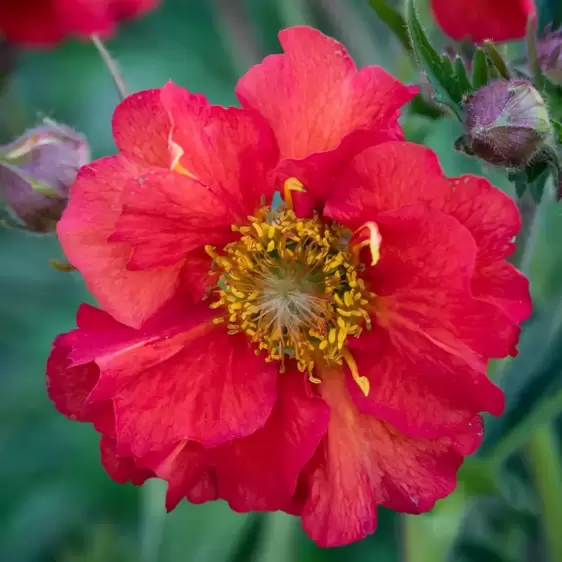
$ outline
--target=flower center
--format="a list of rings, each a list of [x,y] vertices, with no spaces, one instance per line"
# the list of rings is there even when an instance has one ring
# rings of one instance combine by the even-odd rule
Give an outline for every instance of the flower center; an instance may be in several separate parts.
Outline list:
[[[322,223],[318,217],[299,220],[291,209],[275,210],[265,206],[255,217],[249,217],[250,226],[233,226],[233,230],[240,232],[240,239],[225,246],[222,252],[217,253],[214,247],[206,247],[220,273],[216,289],[219,298],[210,306],[224,310],[224,315],[214,321],[227,323],[230,334],[243,332],[267,354],[266,361],[280,361],[280,372],[284,372],[286,358],[294,359],[300,371],[307,371],[312,382],[321,382],[313,376],[314,365],[321,361],[328,365],[347,363],[354,360],[345,348],[346,337],[360,335],[363,329],[371,329],[370,319],[366,307],[374,295],[367,290],[364,282],[358,275],[357,259],[348,248],[351,233],[335,223]]]

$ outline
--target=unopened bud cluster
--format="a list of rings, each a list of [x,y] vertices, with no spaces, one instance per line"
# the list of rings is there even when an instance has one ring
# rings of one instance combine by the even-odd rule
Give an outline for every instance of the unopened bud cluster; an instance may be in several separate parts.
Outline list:
[[[532,84],[523,80],[496,80],[478,90],[466,100],[464,108],[466,112],[465,124],[466,134],[462,141],[463,149],[494,165],[509,167],[519,167],[529,162],[552,136],[552,127],[544,100]]]
[[[0,191],[3,203],[7,210],[23,228],[36,232],[48,232],[54,229],[66,205],[70,186],[74,181],[79,168],[89,162],[89,148],[85,138],[69,128],[51,121],[46,121],[43,125],[27,131],[20,137],[8,145],[0,146]]]

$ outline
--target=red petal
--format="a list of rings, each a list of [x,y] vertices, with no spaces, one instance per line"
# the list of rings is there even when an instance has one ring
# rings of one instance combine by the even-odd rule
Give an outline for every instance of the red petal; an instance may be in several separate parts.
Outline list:
[[[324,214],[353,227],[357,227],[368,221],[376,220],[377,214],[421,202],[437,207],[441,207],[449,193],[451,188],[443,174],[436,156],[432,151],[422,146],[404,142],[388,142],[368,149],[360,153],[336,180],[332,196],[325,205]]]
[[[470,38],[475,42],[481,42],[488,38],[498,42],[524,38],[528,19],[536,10],[533,0],[432,0],[431,5],[434,16],[442,30],[453,39],[460,40]]]
[[[529,292],[529,280],[511,264],[504,261],[498,261],[481,267],[476,270],[472,280],[472,289],[475,296],[492,303],[501,308],[504,312],[513,322],[518,323],[524,321],[532,314],[532,303]]]
[[[322,159],[322,167],[318,168],[318,162],[292,162],[298,167],[284,173],[299,174],[299,178],[316,195],[322,196],[326,188],[319,179],[330,174],[329,168],[340,167],[342,158],[349,158],[362,148],[401,135],[397,124],[398,110],[413,97],[414,92],[379,67],[367,67],[358,71],[343,45],[314,29],[307,27],[293,27],[280,32],[279,37],[285,54],[268,56],[261,64],[255,66],[238,82],[236,93],[243,106],[257,110],[268,122],[274,131],[283,159],[300,161],[312,155],[334,150],[343,142],[343,151]],[[350,135],[359,135],[354,141],[345,138]],[[317,178],[315,172],[322,172]]]
[[[121,210],[122,191],[127,181],[141,172],[140,168],[118,156],[104,158],[82,168],[72,189],[69,204],[57,228],[60,241],[69,260],[84,276],[87,286],[107,312],[126,325],[138,326],[173,296],[178,284],[178,277],[181,266],[165,267],[142,271],[131,271],[126,268],[132,249],[126,244],[106,241],[113,231]]]
[[[152,472],[148,470],[137,468],[135,461],[132,457],[125,457],[117,456],[116,451],[116,443],[114,439],[103,434],[100,441],[101,461],[108,474],[112,479],[121,484],[130,482],[137,486],[143,484],[145,480],[154,476]]]
[[[279,378],[278,398],[272,413],[265,426],[249,437],[235,440],[217,449],[216,455],[220,497],[227,500],[232,509],[242,512],[253,511],[271,511],[283,508],[289,503],[295,491],[298,476],[307,461],[311,458],[321,439],[326,433],[329,417],[329,409],[323,401],[312,396],[308,387],[309,383],[302,374],[295,371],[282,374]]]
[[[144,167],[161,167],[169,169],[173,160],[170,154],[168,140],[171,133],[171,121],[160,100],[160,89],[153,89],[132,94],[119,104],[114,112],[112,125],[115,142],[121,154]]]
[[[329,373],[320,385],[322,395],[331,407],[331,418],[327,436],[308,470],[307,479],[308,495],[302,514],[304,529],[319,546],[337,546],[361,539],[375,530],[377,504],[408,513],[419,513],[430,510],[437,499],[447,496],[456,487],[456,473],[463,459],[450,445],[447,439],[434,440],[412,439],[400,434],[396,429],[372,416],[360,413],[353,404],[345,390],[341,373]]]
[[[59,410],[65,415],[77,420],[93,422],[100,432],[114,434],[114,421],[113,406],[108,397],[96,401],[92,401],[92,392],[99,380],[100,374],[99,367],[116,355],[131,352],[144,347],[157,348],[155,343],[160,339],[166,339],[189,326],[185,320],[189,317],[179,302],[171,302],[172,312],[165,308],[145,325],[142,330],[137,331],[117,322],[105,312],[88,305],[81,305],[77,315],[77,323],[80,328],[59,336],[54,342],[53,349],[47,363],[47,382],[49,395]],[[197,316],[192,311],[190,321],[197,321]]]
[[[478,261],[483,264],[506,258],[512,253],[515,247],[515,237],[521,228],[521,219],[515,202],[508,196],[490,184],[488,180],[474,176],[467,175],[450,180],[452,187],[443,209],[447,213],[453,216],[469,229],[476,241],[478,249]]]
[[[181,166],[219,196],[236,219],[235,223],[244,222],[260,205],[260,200],[263,196],[272,197],[273,189],[271,171],[277,163],[278,151],[273,134],[265,122],[256,113],[236,108],[223,108],[219,106],[210,105],[202,95],[195,95],[172,83],[168,83],[161,91],[161,99],[173,123],[171,139]]]
[[[123,196],[123,211],[117,222],[115,231],[110,237],[110,242],[126,242],[134,250],[127,267],[131,270],[139,270],[157,267],[172,266],[179,276],[178,263],[182,263],[188,252],[198,249],[207,244],[223,246],[229,242],[236,236],[231,227],[237,221],[228,202],[214,194],[198,181],[168,170],[149,169],[146,173],[128,181]]]
[[[503,392],[487,378],[485,361],[466,345],[458,336],[444,331],[437,340],[433,335],[441,327],[437,319],[434,328],[428,335],[417,326],[405,327],[406,319],[404,324],[390,324],[385,331],[377,329],[371,334],[362,336],[364,348],[352,350],[360,374],[370,381],[370,394],[365,397],[351,377],[347,378],[348,389],[360,409],[390,423],[408,436],[422,438],[436,438],[463,430],[473,419],[478,412],[485,410],[497,415],[502,413],[504,405]],[[379,347],[377,354],[367,351],[375,345]]]
[[[183,333],[149,342],[139,347],[132,347],[116,355],[98,359],[103,374],[89,399],[96,400],[114,398],[118,441],[118,450],[129,451],[140,458],[151,450],[158,450],[183,440],[194,440],[208,447],[216,446],[227,440],[248,435],[262,427],[270,414],[275,400],[277,372],[275,366],[266,363],[249,348],[245,336],[228,335],[224,326],[214,327],[210,321],[202,324],[191,318],[193,328]]]
[[[203,447],[196,443],[183,441],[173,447],[165,453],[149,453],[138,462],[142,466],[148,468],[158,476],[168,482],[168,487],[166,497],[166,509],[171,512],[183,497],[191,495],[195,488],[195,493],[200,494],[196,491],[201,488],[208,488],[209,472],[209,466],[207,460],[208,455]],[[216,489],[213,495],[216,496]]]
[[[413,437],[436,437],[456,431],[483,410],[499,415],[504,407],[503,393],[486,376],[487,358],[507,355],[516,337],[514,325],[501,310],[471,296],[470,287],[476,252],[474,240],[468,231],[453,218],[439,211],[414,206],[379,215],[378,222],[382,237],[381,257],[376,266],[367,268],[371,288],[375,293],[372,316],[375,327],[371,333],[365,333],[357,340],[350,340],[361,376],[366,376],[371,382],[371,392],[366,398],[351,383],[351,391],[361,408],[393,424],[401,431]]]
[[[447,293],[468,290],[475,264],[476,248],[474,240],[470,233],[454,218],[422,204],[416,204],[370,218],[376,222],[382,238],[380,249],[380,259],[374,267],[368,266],[366,270],[371,289],[379,296],[394,294],[398,291],[426,290],[437,291],[435,296],[436,308]]]
[[[99,376],[99,368],[93,363],[88,363],[72,367],[70,356],[72,349],[67,342],[67,334],[58,337],[55,341],[46,366],[48,394],[58,410],[63,414],[71,419],[83,422],[92,422],[98,431],[110,433],[114,433],[114,417],[112,404],[108,401],[101,402],[94,404],[87,404],[86,399],[98,380]]]

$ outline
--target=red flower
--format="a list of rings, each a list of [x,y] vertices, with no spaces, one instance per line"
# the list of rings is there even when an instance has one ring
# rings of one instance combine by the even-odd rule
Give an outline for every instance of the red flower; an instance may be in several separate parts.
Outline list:
[[[46,46],[54,44],[71,35],[88,36],[95,33],[105,35],[111,33],[118,22],[141,14],[151,9],[157,4],[159,0],[1,0],[0,5],[0,32],[10,41],[28,46]]]
[[[470,39],[476,43],[489,39],[499,42],[520,39],[525,36],[527,22],[530,16],[534,15],[536,10],[534,0],[431,0],[431,6],[435,19],[444,32],[450,37],[456,40]]]
[[[67,257],[82,273],[105,312],[83,305],[78,314],[78,329],[58,337],[48,364],[49,393],[62,414],[93,424],[102,435],[102,461],[113,478],[138,484],[151,475],[168,480],[167,508],[171,509],[184,496],[194,503],[223,498],[237,511],[280,509],[301,516],[307,533],[320,545],[340,545],[359,539],[376,529],[376,505],[419,514],[453,491],[458,466],[478,446],[483,432],[479,412],[502,413],[504,394],[485,376],[488,358],[505,356],[515,347],[520,323],[531,311],[526,279],[506,261],[520,225],[515,203],[483,179],[470,176],[447,180],[429,149],[390,139],[401,136],[396,115],[412,92],[377,67],[356,71],[342,46],[309,28],[292,28],[281,33],[285,54],[271,57],[243,77],[237,90],[244,109],[220,108],[174,85],[129,96],[116,110],[113,126],[119,155],[102,159],[82,169],[58,229]],[[278,188],[284,203],[272,207],[272,197]]]

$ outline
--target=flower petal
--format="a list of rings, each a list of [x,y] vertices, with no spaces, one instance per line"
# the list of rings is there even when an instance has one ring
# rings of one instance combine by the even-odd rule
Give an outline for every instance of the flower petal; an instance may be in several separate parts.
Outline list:
[[[484,410],[497,415],[502,413],[504,406],[503,392],[487,378],[485,361],[457,337],[444,332],[439,339],[421,332],[418,326],[397,323],[388,325],[387,330],[376,329],[371,334],[362,336],[364,349],[354,349],[353,353],[359,374],[370,381],[370,393],[365,397],[349,374],[347,380],[348,390],[361,411],[372,414],[394,426],[404,434],[416,438],[436,438],[463,430],[471,423],[477,413]],[[378,345],[376,354],[368,353],[368,347]]]
[[[100,442],[101,461],[109,476],[115,481],[121,484],[129,482],[137,486],[142,484],[149,478],[154,477],[154,473],[149,470],[143,469],[136,466],[134,458],[117,456],[116,451],[116,443],[114,439],[106,435],[102,435]]]
[[[200,248],[207,244],[224,245],[231,241],[236,235],[232,230],[232,225],[238,221],[227,201],[216,195],[198,181],[174,172],[166,170],[151,169],[128,182],[123,194],[123,210],[110,237],[110,242],[125,242],[134,250],[126,267],[130,270],[139,270],[168,266],[173,267],[179,276],[178,264],[183,264],[187,253]]]
[[[299,473],[314,453],[321,439],[326,433],[329,417],[329,409],[323,401],[311,394],[308,380],[302,373],[290,371],[279,376],[278,398],[271,415],[263,428],[242,439],[237,439],[218,448],[216,452],[217,471],[220,497],[227,500],[231,508],[239,512],[256,511],[271,511],[283,508],[290,502],[295,490]]]
[[[358,340],[349,339],[360,374],[370,380],[370,393],[366,398],[350,380],[350,390],[359,407],[394,425],[402,432],[412,437],[435,438],[460,430],[482,410],[499,415],[504,407],[503,393],[486,376],[487,358],[507,356],[517,336],[516,328],[507,316],[497,307],[473,297],[470,288],[477,248],[470,233],[456,219],[437,210],[415,205],[379,215],[377,220],[382,238],[380,260],[375,266],[366,268],[370,288],[375,294],[372,311],[373,331],[364,333]]]
[[[488,39],[499,42],[520,39],[524,37],[528,18],[536,12],[534,0],[432,0],[431,7],[434,16],[442,30],[450,37],[456,40],[470,39],[478,43]]]
[[[169,483],[166,495],[166,511],[172,511],[183,497],[189,497],[194,491],[197,496],[201,496],[201,489],[209,489],[209,473],[208,454],[202,446],[194,442],[183,441],[164,452],[152,452],[140,459],[139,464],[153,471],[157,477],[164,479]],[[207,501],[217,498],[216,484],[213,491]]]
[[[388,142],[370,148],[357,155],[336,180],[333,192],[324,209],[326,215],[355,228],[366,222],[375,220],[378,214],[421,202],[438,208],[443,205],[451,189],[441,169],[436,155],[426,147],[404,142]]]
[[[69,204],[57,228],[60,241],[68,259],[83,275],[87,285],[104,309],[122,323],[137,327],[173,296],[178,285],[178,277],[181,264],[170,267],[160,267],[142,271],[132,271],[126,268],[131,254],[131,249],[126,243],[108,242],[108,237],[115,229],[115,224],[120,214],[122,192],[127,181],[141,173],[140,168],[120,156],[103,158],[82,168],[72,189]]]
[[[478,268],[475,272],[471,284],[474,295],[481,299],[491,302],[502,309],[507,316],[514,322],[519,323],[530,317],[532,310],[532,302],[530,296],[528,279],[511,264],[504,261],[498,261]]]
[[[243,107],[255,109],[267,120],[274,132],[279,145],[282,159],[293,161],[284,163],[284,175],[294,174],[316,195],[321,196],[327,187],[320,179],[330,175],[334,167],[338,167],[343,159],[349,159],[361,149],[381,141],[402,137],[397,121],[399,109],[413,97],[414,92],[380,68],[371,66],[358,70],[343,45],[314,29],[300,26],[280,31],[279,38],[285,54],[268,56],[239,80],[235,91]],[[303,162],[307,157],[337,149],[341,143],[343,152],[330,155],[319,162]],[[346,139],[349,135],[357,136],[354,140]]]
[[[278,160],[278,149],[273,135],[266,122],[257,113],[237,108],[225,108],[209,104],[203,95],[194,94],[170,82],[161,91],[161,100],[172,122],[171,144],[176,153],[176,159],[183,168],[223,200],[223,205],[230,207],[230,211],[236,218],[235,223],[243,222],[260,206],[261,197],[271,198],[274,189],[271,172]]]
[[[515,238],[521,227],[521,218],[515,202],[508,196],[495,187],[487,179],[469,175],[465,175],[450,180],[452,186],[442,210],[451,215],[468,228],[475,239],[478,249],[477,260],[483,264],[490,263],[508,257],[515,248]]]
[[[117,147],[122,155],[144,167],[161,167],[169,170],[172,162],[168,141],[171,131],[171,121],[160,100],[160,89],[151,89],[132,94],[120,103],[115,110],[112,123],[113,134]]]
[[[320,386],[322,395],[331,408],[331,417],[327,436],[307,470],[306,480],[308,495],[302,512],[303,528],[319,546],[339,546],[361,539],[375,530],[377,520],[376,511],[378,504],[409,513],[419,513],[430,510],[437,499],[447,496],[456,487],[456,473],[464,458],[454,450],[447,439],[429,440],[407,438],[389,425],[369,415],[360,413],[346,393],[341,373],[333,372],[324,376]]]
[[[370,288],[379,296],[389,296],[399,291],[428,290],[446,294],[457,291],[467,291],[473,274],[476,255],[476,245],[469,231],[454,218],[420,203],[375,216],[370,219],[376,221],[382,239],[380,249],[380,258],[375,266],[367,266],[365,273],[369,280]],[[441,296],[436,293],[436,304]],[[366,258],[363,263],[370,263]]]
[[[142,346],[129,348],[120,353],[98,359],[101,371],[100,380],[90,396],[90,400],[113,399],[115,405],[118,452],[131,451],[134,456],[141,457],[155,449],[160,449],[183,440],[194,440],[207,447],[214,447],[228,440],[249,435],[264,425],[271,412],[275,400],[277,372],[274,366],[266,363],[249,348],[245,336],[228,335],[224,326],[214,326],[210,320],[204,321],[204,313],[195,309],[189,314],[192,327],[184,332],[147,342]]]

